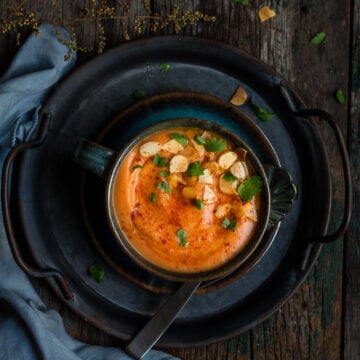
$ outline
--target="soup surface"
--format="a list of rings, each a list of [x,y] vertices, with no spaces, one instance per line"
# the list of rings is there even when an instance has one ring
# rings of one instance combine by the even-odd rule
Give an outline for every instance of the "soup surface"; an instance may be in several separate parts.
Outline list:
[[[114,183],[113,199],[116,216],[120,227],[136,251],[153,264],[171,271],[190,273],[210,270],[219,266],[226,262],[244,248],[253,235],[257,222],[260,205],[261,178],[255,174],[247,159],[246,150],[235,146],[226,139],[214,133],[195,128],[173,128],[156,132],[142,141],[128,153],[120,167]]]

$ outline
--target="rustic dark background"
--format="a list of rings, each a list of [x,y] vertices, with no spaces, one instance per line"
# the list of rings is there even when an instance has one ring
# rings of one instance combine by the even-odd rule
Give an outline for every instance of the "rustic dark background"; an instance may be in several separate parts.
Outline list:
[[[360,213],[359,192],[360,158],[359,154],[360,84],[360,0],[250,0],[248,7],[230,0],[184,1],[154,0],[150,1],[130,0],[129,19],[103,21],[106,38],[106,49],[124,42],[124,28],[128,29],[128,37],[132,39],[163,34],[174,34],[174,26],[155,31],[146,24],[145,29],[136,33],[134,15],[146,14],[145,2],[156,13],[162,16],[173,12],[175,3],[182,15],[186,10],[199,11],[217,17],[214,23],[198,22],[181,30],[180,34],[215,39],[249,52],[269,65],[286,78],[310,107],[322,108],[335,116],[347,140],[352,159],[354,186],[354,213],[349,232],[343,240],[326,246],[308,278],[289,301],[260,326],[237,337],[204,347],[185,349],[168,349],[169,352],[183,359],[335,359],[360,360],[360,258],[359,219]],[[20,4],[27,10],[35,12],[42,22],[50,21],[71,26],[64,20],[82,17],[84,9],[91,7],[91,0],[42,0],[20,1],[0,0],[0,21],[7,18],[12,10]],[[64,306],[53,294],[42,281],[34,281],[34,285],[46,303],[62,315],[68,332],[75,337],[90,343],[106,345],[119,345],[118,341],[84,322]],[[327,145],[332,171],[334,207],[330,231],[336,229],[343,207],[343,194],[341,165],[334,137],[326,126],[320,126],[320,131]],[[0,75],[4,72],[17,50],[15,34],[11,33],[0,34]],[[78,21],[75,31],[79,44],[96,48],[98,40],[95,22]],[[268,5],[278,13],[276,17],[261,24],[256,13],[262,5]],[[310,43],[311,36],[321,31],[327,32],[328,37],[325,43],[317,46]],[[347,95],[347,102],[341,106],[334,97],[334,92],[341,88]],[[97,56],[96,49],[79,55],[78,65]],[[119,1],[105,1],[121,11]],[[24,39],[31,29],[25,26],[21,31]]]

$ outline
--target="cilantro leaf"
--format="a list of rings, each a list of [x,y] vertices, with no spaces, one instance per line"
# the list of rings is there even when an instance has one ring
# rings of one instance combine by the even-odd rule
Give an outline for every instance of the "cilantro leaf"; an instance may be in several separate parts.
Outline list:
[[[210,152],[219,152],[223,151],[226,147],[227,143],[224,139],[216,139],[215,137],[205,142],[205,149]]]
[[[204,204],[202,200],[198,199],[195,199],[194,202],[195,207],[200,210],[202,210],[204,208]]]
[[[166,167],[167,165],[167,159],[158,155],[159,154],[156,154],[153,159],[153,162],[156,166],[161,167]]]
[[[89,266],[88,271],[89,275],[96,281],[99,283],[102,283],[104,278],[104,274],[105,274],[104,268],[102,264],[97,262]]]
[[[250,201],[253,197],[254,196],[258,194],[261,190],[263,182],[260,176],[252,176],[247,179],[241,184],[240,185],[237,190],[238,194],[243,201]]]
[[[243,5],[249,5],[249,0],[232,0],[233,3],[239,3]]]
[[[166,72],[170,70],[171,69],[171,65],[167,63],[163,63],[161,64],[160,65],[160,69],[162,72]]]
[[[132,170],[134,170],[139,168],[143,168],[143,166],[138,164],[134,166],[133,166]]]
[[[179,242],[179,246],[184,247],[187,245],[187,232],[183,229],[178,229],[176,232],[176,234],[178,238]]]
[[[150,198],[151,203],[155,204],[157,201],[157,194],[155,193],[151,193]]]
[[[317,46],[323,43],[327,38],[327,34],[324,32],[320,32],[313,36],[313,38],[309,41],[313,44]]]
[[[275,114],[273,113],[268,112],[267,110],[261,107],[252,101],[250,101],[251,108],[258,119],[265,122],[272,118]]]
[[[166,182],[164,181],[160,181],[162,182],[157,183],[156,188],[163,192],[170,193],[172,189],[170,185]]]
[[[340,104],[344,104],[346,101],[346,97],[345,93],[341,90],[337,90],[335,94],[335,96],[337,100]]]
[[[163,171],[159,172],[159,175],[162,177],[168,177],[170,174],[170,172],[166,171]]]
[[[226,171],[223,176],[223,180],[230,182],[232,182],[237,180],[239,179],[230,172],[231,171]]]
[[[138,100],[139,100],[143,99],[147,97],[147,92],[146,94],[145,90],[141,89],[137,89],[135,90],[134,90],[133,94],[132,94],[135,99]]]
[[[204,173],[201,167],[201,165],[200,161],[196,161],[189,164],[187,171],[187,175],[190,177],[204,175]]]
[[[232,231],[235,231],[237,223],[236,219],[231,219],[231,220],[227,217],[223,220],[222,225],[223,227]]]
[[[188,140],[184,135],[176,133],[172,133],[174,134],[169,134],[169,136],[171,139],[175,139],[178,142],[183,146],[185,147],[188,143]]]
[[[196,135],[194,138],[195,142],[200,145],[204,145],[206,144],[206,140],[202,137],[200,135]]]

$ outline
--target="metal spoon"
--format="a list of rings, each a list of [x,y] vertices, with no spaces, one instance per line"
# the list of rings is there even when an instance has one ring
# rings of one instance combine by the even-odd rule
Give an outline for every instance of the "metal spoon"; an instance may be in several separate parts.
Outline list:
[[[155,344],[175,319],[178,314],[183,308],[198,288],[201,283],[199,282],[188,282],[182,284],[180,287],[166,302],[131,341],[125,349],[127,353],[137,359],[142,359]]]

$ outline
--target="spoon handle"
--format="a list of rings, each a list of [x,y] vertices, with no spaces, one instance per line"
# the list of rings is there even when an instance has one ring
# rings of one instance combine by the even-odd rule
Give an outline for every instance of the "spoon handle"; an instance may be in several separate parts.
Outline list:
[[[142,359],[155,344],[175,319],[177,315],[183,308],[199,286],[201,282],[189,282],[187,283],[183,283],[180,287],[167,301],[131,341],[126,348],[127,353],[137,359]]]

